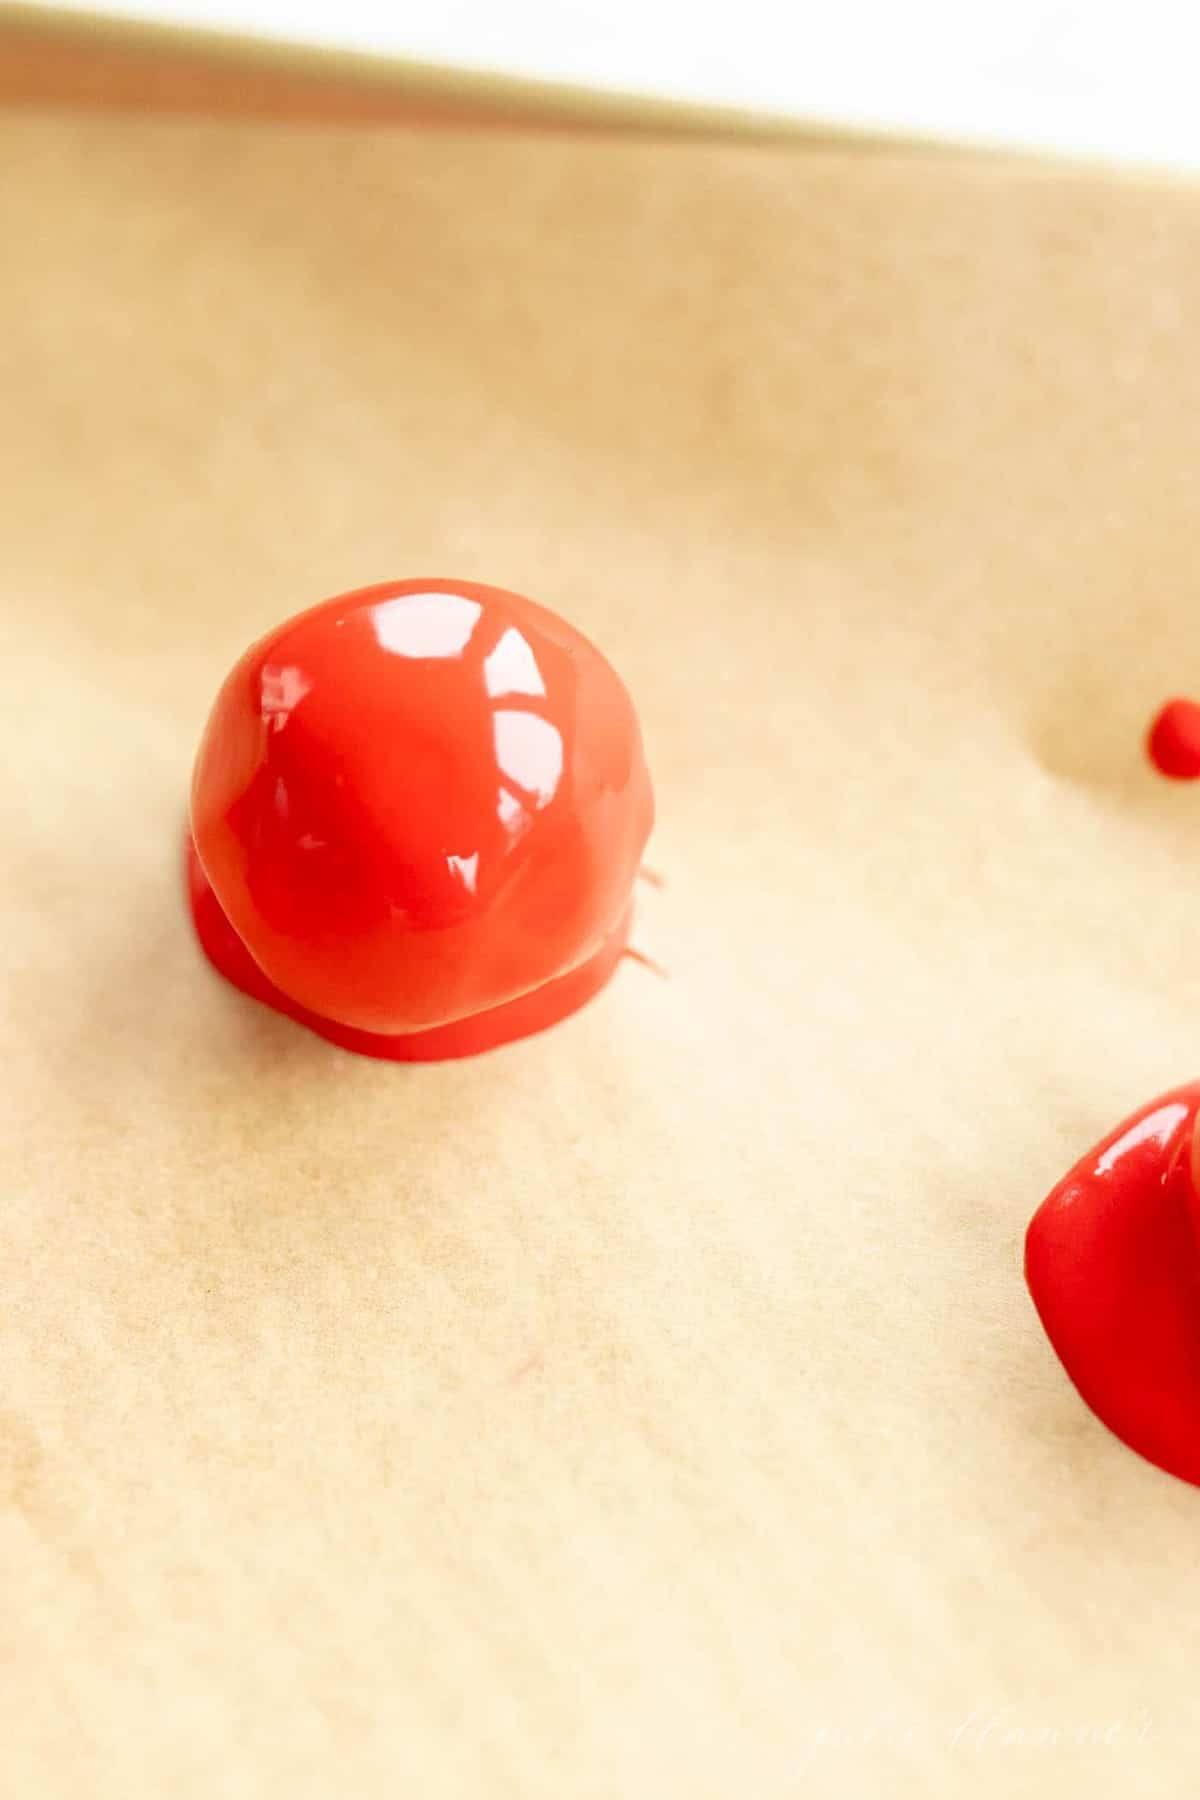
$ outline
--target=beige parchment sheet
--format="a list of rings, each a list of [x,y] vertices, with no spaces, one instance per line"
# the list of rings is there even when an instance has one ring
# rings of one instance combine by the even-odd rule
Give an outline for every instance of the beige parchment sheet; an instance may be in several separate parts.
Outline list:
[[[1162,697],[1200,684],[1197,546],[1200,450],[1200,199],[1185,187],[912,157],[462,135],[33,118],[0,125],[0,909],[4,975],[0,1160],[0,1757],[4,1794],[27,1799],[773,1800],[778,1796],[1171,1796],[1189,1791],[1200,1750],[1200,1494],[1138,1461],[1085,1412],[1044,1341],[1020,1277],[1026,1218],[1070,1162],[1132,1107],[1200,1071],[1200,793],[1157,781],[1141,760],[1141,732]],[[661,809],[638,934],[670,978],[627,963],[604,996],[554,1032],[472,1062],[402,1069],[351,1058],[224,988],[197,954],[181,902],[177,849],[191,754],[217,681],[251,637],[315,598],[379,578],[463,574],[526,590],[579,622],[621,668],[640,706]]]

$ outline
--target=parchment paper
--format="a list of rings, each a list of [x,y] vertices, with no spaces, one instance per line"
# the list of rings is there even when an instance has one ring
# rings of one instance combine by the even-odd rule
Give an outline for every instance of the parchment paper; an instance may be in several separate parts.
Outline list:
[[[0,1768],[12,1796],[558,1799],[1183,1794],[1197,1769],[1200,1495],[1125,1451],[1082,1407],[1041,1334],[1019,1272],[1026,1218],[1067,1165],[1127,1111],[1200,1068],[1200,794],[1154,777],[1139,744],[1157,703],[1200,682],[1196,589],[1200,204],[1188,188],[934,160],[494,136],[47,118],[0,126],[0,440],[2,1095],[0,1154]],[[474,576],[527,591],[575,619],[614,659],[639,702],[661,810],[637,935],[669,977],[629,962],[602,998],[554,1032],[471,1062],[404,1069],[351,1058],[228,990],[199,957],[181,901],[179,843],[190,758],[212,694],[245,642],[309,601],[374,579],[423,573]]]

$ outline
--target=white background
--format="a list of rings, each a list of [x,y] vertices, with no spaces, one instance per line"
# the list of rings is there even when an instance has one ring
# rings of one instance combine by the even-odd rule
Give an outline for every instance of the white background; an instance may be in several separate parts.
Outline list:
[[[382,5],[376,0],[151,0],[105,8],[120,15],[207,26],[606,89],[744,107],[824,122],[840,122],[1200,167],[1200,9],[1195,0],[956,0],[800,0],[741,0],[719,7],[683,0],[438,0]]]

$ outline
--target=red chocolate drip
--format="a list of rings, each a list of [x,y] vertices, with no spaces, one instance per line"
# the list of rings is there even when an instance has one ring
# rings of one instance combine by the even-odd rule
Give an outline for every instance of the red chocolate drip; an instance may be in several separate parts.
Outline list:
[[[1169,779],[1188,781],[1200,778],[1200,705],[1186,699],[1178,698],[1167,702],[1153,721],[1147,737],[1147,752],[1154,767]]]
[[[1200,1486],[1200,1217],[1193,1171],[1193,1136],[1200,1099],[1200,1082],[1164,1095],[1129,1118],[1078,1163],[1040,1206],[1027,1231],[1025,1267],[1029,1289],[1050,1341],[1083,1399],[1102,1421],[1131,1448],[1174,1475]]]
[[[186,844],[188,902],[199,941],[211,964],[234,986],[342,1048],[370,1057],[401,1062],[437,1061],[465,1057],[541,1031],[577,1010],[606,984],[623,954],[631,918],[631,907],[598,952],[585,964],[517,999],[449,1024],[413,1033],[392,1036],[367,1032],[326,1019],[290,999],[259,968],[225,915],[205,875],[189,833]]]

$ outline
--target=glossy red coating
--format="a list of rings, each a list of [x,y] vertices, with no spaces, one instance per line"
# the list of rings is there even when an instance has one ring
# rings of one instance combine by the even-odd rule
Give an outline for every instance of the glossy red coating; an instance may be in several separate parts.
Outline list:
[[[1147,752],[1154,766],[1168,778],[1187,781],[1200,777],[1200,706],[1191,700],[1176,698],[1166,703],[1154,719],[1147,738]]]
[[[531,600],[482,584],[430,579],[380,585],[332,599],[281,626],[245,653],[220,690],[199,749],[192,786],[188,893],[201,942],[213,962],[237,985],[353,1049],[403,1060],[464,1054],[543,1027],[580,1005],[607,979],[625,943],[634,877],[653,818],[653,802],[633,702],[610,665],[578,631]]]
[[[1072,1169],[1041,1205],[1027,1230],[1025,1272],[1033,1300],[1052,1344],[1083,1399],[1116,1435],[1146,1458],[1183,1479],[1200,1485],[1200,1216],[1193,1165],[1200,1082],[1164,1095],[1126,1120]]]

